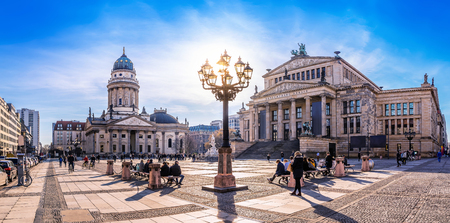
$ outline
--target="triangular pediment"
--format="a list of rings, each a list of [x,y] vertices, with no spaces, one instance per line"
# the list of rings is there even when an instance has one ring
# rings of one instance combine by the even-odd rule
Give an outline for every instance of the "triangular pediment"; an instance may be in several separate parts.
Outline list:
[[[277,94],[278,94],[295,90],[297,90],[311,87],[318,84],[319,83],[309,83],[292,81],[290,82],[286,81],[278,84],[260,92],[255,96],[258,97],[263,97],[268,95]]]
[[[137,126],[145,126],[149,127],[153,126],[147,121],[136,117],[132,117],[119,121],[113,124],[114,125],[120,125]]]
[[[270,76],[276,74],[283,73],[285,72],[285,68],[289,71],[304,67],[305,67],[326,62],[331,61],[335,58],[331,57],[293,57],[292,59],[272,70],[263,76],[263,77]]]

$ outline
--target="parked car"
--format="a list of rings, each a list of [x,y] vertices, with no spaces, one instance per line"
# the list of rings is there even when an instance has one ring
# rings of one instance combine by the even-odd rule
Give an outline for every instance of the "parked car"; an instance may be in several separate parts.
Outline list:
[[[0,165],[3,169],[8,175],[8,178],[10,182],[15,178],[16,178],[18,173],[17,172],[17,168],[12,161],[8,160],[0,160]]]
[[[8,157],[6,158],[5,159],[5,160],[9,160],[13,162],[16,167],[19,165],[19,159],[16,157]],[[1,180],[0,182],[1,184]]]
[[[7,173],[3,170],[4,169],[0,167],[0,183],[5,185],[6,186],[7,186],[9,182]]]

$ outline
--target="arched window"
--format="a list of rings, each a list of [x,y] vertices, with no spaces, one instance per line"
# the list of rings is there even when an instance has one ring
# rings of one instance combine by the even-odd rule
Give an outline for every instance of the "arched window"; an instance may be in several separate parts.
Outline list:
[[[122,76],[121,72],[119,75],[120,76]]]
[[[180,139],[180,148],[183,148],[183,139]]]
[[[122,99],[120,97],[119,101],[119,105],[122,105]]]
[[[156,139],[156,144],[155,142],[157,149],[159,146],[159,139]]]
[[[115,74],[114,77],[117,77],[117,74]]]
[[[171,148],[172,146],[172,139],[168,139],[168,147]]]

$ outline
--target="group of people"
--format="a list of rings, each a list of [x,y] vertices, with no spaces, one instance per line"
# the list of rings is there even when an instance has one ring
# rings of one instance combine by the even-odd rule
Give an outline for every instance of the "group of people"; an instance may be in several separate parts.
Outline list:
[[[185,176],[181,174],[181,168],[179,165],[179,161],[175,161],[173,165],[169,167],[169,162],[164,161],[162,166],[160,170],[160,173],[161,177],[168,176],[175,176],[180,178],[179,182],[177,177],[175,180],[177,185],[182,185],[182,182]],[[139,164],[136,164],[136,166],[130,165],[130,168],[134,169],[139,172],[149,173],[150,171],[149,165],[153,163],[153,159],[148,159],[146,163],[144,165],[144,160],[141,160]]]

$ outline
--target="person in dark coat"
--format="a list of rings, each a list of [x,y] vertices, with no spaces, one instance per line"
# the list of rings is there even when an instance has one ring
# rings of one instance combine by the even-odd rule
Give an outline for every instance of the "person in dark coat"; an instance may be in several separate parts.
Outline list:
[[[149,173],[149,168],[150,160],[146,160],[148,161],[145,163],[142,171],[146,173]]]
[[[276,161],[277,167],[276,172],[273,176],[272,178],[267,178],[267,179],[271,184],[273,180],[278,176],[284,175],[286,171],[285,172],[285,167],[282,162],[278,159]]]
[[[161,170],[160,172],[161,176],[169,176],[170,174],[170,168],[167,163],[168,162],[164,162],[162,168],[161,166]]]
[[[268,153],[267,156],[267,161],[270,162],[270,153]]]
[[[400,167],[401,166],[400,162],[401,160],[401,156],[400,151],[398,151],[396,157],[397,163],[397,167]]]
[[[281,155],[281,162],[285,161],[284,160],[284,153],[282,151],[280,157]]]
[[[177,161],[176,160],[174,165],[170,167],[170,174],[174,176],[179,176],[181,178],[179,182],[178,183],[178,179],[176,179],[176,184],[178,185],[182,185],[182,182],[184,178],[184,175],[181,174],[181,169],[179,165],[179,162]]]
[[[333,158],[328,151],[326,158],[326,164],[327,174],[331,173],[330,172],[331,167],[332,168],[334,158],[333,160]]]
[[[295,195],[296,195],[296,191],[298,190],[298,196],[302,196],[301,193],[301,186],[300,181],[303,175],[303,157],[302,157],[300,152],[298,150],[296,153],[295,151],[295,156],[293,164],[291,164],[291,167],[293,172],[293,176],[295,180],[295,186],[294,191],[290,194]]]

